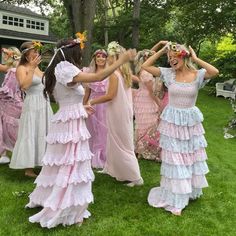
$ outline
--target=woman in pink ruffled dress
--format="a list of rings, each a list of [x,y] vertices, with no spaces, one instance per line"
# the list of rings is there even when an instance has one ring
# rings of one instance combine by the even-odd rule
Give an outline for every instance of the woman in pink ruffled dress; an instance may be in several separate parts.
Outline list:
[[[157,130],[157,127],[159,123],[160,109],[160,100],[159,93],[162,88],[162,83],[155,83],[155,80],[151,73],[141,69],[141,65],[149,56],[153,55],[154,52],[150,50],[144,50],[139,52],[138,53],[135,62],[135,72],[139,77],[140,80],[139,85],[139,89],[135,91],[134,96],[133,102],[135,119],[135,151],[139,158],[144,158],[144,159],[160,161],[159,133]]]
[[[56,100],[59,104],[59,109],[53,117],[51,121],[49,132],[46,139],[48,144],[43,160],[43,166],[41,171],[35,182],[37,185],[30,197],[30,201],[27,206],[31,208],[41,206],[42,210],[29,218],[30,222],[38,222],[43,227],[51,228],[60,224],[64,225],[81,224],[85,218],[87,218],[91,215],[87,209],[89,205],[93,200],[92,187],[92,183],[94,176],[91,166],[91,161],[92,153],[90,152],[88,140],[90,135],[86,127],[86,119],[89,113],[93,112],[92,107],[83,105],[84,90],[82,83],[89,83],[103,80],[122,64],[134,58],[136,53],[134,50],[130,50],[119,59],[116,63],[97,73],[86,73],[81,71],[78,67],[81,60],[81,48],[83,44],[82,38],[65,40],[58,43],[56,51],[48,67],[45,72],[45,81],[46,81],[44,93],[46,97],[53,94]]]
[[[128,186],[132,187],[136,185],[142,185],[143,183],[138,162],[134,152],[133,135],[133,118],[132,95],[132,91],[131,87],[132,81],[132,76],[130,68],[128,64],[125,64],[115,71],[109,78],[109,83],[106,95],[92,99],[88,103],[89,105],[93,105],[107,102],[107,123],[108,131],[106,151],[106,160],[104,168],[102,172],[110,175],[120,181],[129,181]],[[115,63],[122,56],[125,51],[125,49],[116,42],[111,42],[108,46],[108,63]]]
[[[0,162],[1,164],[10,162],[10,160],[6,153],[7,150],[12,151],[14,147],[17,137],[18,127],[18,123],[20,116],[22,108],[22,96],[19,86],[18,82],[16,79],[16,67],[19,61],[21,54],[19,50],[15,47],[11,47],[7,49],[3,48],[2,50],[4,57],[5,65],[0,64],[0,71],[8,73],[5,76],[4,81],[0,90],[0,157],[1,155]]]
[[[106,118],[106,104],[104,103],[102,104],[98,104],[94,106],[95,111],[92,115],[88,117],[87,122],[87,127],[91,135],[89,142],[91,151],[93,153],[92,162],[92,168],[103,168],[105,163],[106,157],[106,139],[107,135]],[[84,104],[86,104],[88,100],[99,97],[105,95],[107,86],[107,79],[102,81],[90,83],[86,86],[84,100]],[[106,65],[107,56],[107,52],[103,49],[99,49],[94,52],[88,71],[89,72],[94,72],[96,73],[104,69]]]

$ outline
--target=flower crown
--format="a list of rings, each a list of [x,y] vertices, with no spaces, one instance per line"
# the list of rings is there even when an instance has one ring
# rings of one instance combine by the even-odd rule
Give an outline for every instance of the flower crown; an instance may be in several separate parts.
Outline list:
[[[185,49],[183,45],[171,42],[170,42],[166,45],[168,49],[169,50],[174,51],[176,55],[177,56],[183,58],[189,57],[190,56],[190,52]]]
[[[41,51],[43,48],[43,44],[42,46],[41,42],[37,41],[32,41],[32,46],[23,50],[22,49],[22,54],[23,54],[32,49],[34,49],[38,51]]]
[[[15,52],[5,48],[2,48],[2,52],[6,54],[7,54],[8,58],[10,57],[14,59],[15,60],[19,60],[20,59],[20,55],[19,57]]]
[[[94,52],[92,57],[94,57],[98,55],[99,54],[101,54],[107,57],[108,56],[107,52],[103,49],[99,49]]]
[[[74,42],[76,43],[80,43],[80,47],[82,50],[85,46],[85,42],[87,41],[87,32],[85,31],[82,33],[78,32],[75,34],[76,38],[75,40],[74,38]]]
[[[108,54],[112,56],[113,56],[120,53],[121,51],[121,47],[118,42],[114,41],[113,41],[109,43],[107,49]]]

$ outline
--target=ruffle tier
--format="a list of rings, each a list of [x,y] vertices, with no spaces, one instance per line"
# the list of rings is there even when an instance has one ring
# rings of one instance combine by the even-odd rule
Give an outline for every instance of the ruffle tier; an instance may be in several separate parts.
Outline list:
[[[54,211],[62,210],[68,208],[78,206],[82,206],[89,203],[93,202],[93,195],[91,191],[92,186],[91,182],[85,183],[87,182],[80,182],[82,183],[75,184],[71,184],[65,187],[64,188],[56,185],[49,187],[37,186],[35,190],[30,194],[30,203],[25,206],[31,208],[41,206],[45,208],[50,208]]]
[[[64,123],[63,122],[57,123],[51,123],[49,131],[49,133],[46,138],[47,143],[52,144],[59,143],[63,144],[71,142],[76,143],[77,143],[82,140],[82,141],[87,140],[90,138],[90,134],[86,128],[86,124],[84,119],[74,119],[68,121]]]
[[[209,171],[208,167],[205,161],[201,161],[203,162],[197,162],[190,166],[180,165],[173,165],[167,164],[164,162],[162,162],[161,169],[161,175],[167,178],[179,180],[188,179],[192,178],[192,176],[196,175],[198,176],[207,174]]]
[[[198,150],[203,148],[207,147],[207,143],[205,138],[204,135],[194,136],[190,137],[192,138],[188,140],[182,140],[175,138],[174,138],[161,134],[160,141],[160,146],[162,149],[174,152],[181,153],[193,153]]]
[[[173,138],[181,140],[188,140],[194,136],[199,136],[205,134],[205,131],[201,123],[196,124],[192,126],[182,126],[171,123],[161,120],[161,121],[158,128],[159,132],[164,135]]]
[[[63,106],[58,110],[56,114],[54,114],[51,120],[52,123],[67,122],[71,120],[76,120],[81,118],[83,119],[88,117],[87,113],[82,103],[77,103],[79,104],[75,104]]]
[[[89,160],[81,162],[77,162],[76,161],[74,165],[50,166],[44,166],[44,167],[35,182],[37,185],[37,187],[41,186],[45,188],[47,187],[51,187],[55,185],[59,187],[65,188],[68,185],[73,184],[75,185],[84,182],[86,183],[94,180],[94,175],[91,167],[90,160]]]
[[[184,109],[169,106],[168,104],[163,111],[161,115],[161,120],[166,121],[169,123],[171,123],[180,126],[193,126],[203,121],[203,116],[201,112],[196,106],[188,108],[182,108]]]
[[[194,188],[192,188],[192,192],[187,194],[176,194],[172,192],[161,187],[155,187],[150,190],[148,197],[148,202],[151,206],[159,208],[164,208],[168,210],[172,211],[172,209],[176,209],[181,210],[187,206],[189,202],[189,200],[195,199],[201,196],[202,194],[202,189]]]
[[[89,149],[89,145],[87,141],[81,141],[78,143],[74,143],[70,142],[66,144],[60,144],[54,145],[48,144],[46,152],[43,158],[42,163],[47,166],[51,166],[56,165],[56,166],[67,165],[72,165],[76,162],[80,161],[80,162],[84,161],[91,160],[91,159],[93,155]]]
[[[30,223],[36,223],[36,222],[40,223],[41,227],[51,228],[55,227],[59,224],[61,224],[64,226],[72,225],[78,223],[83,222],[83,219],[89,218],[91,214],[90,213],[90,212],[86,210],[89,204],[85,204],[83,207],[79,206],[78,207],[74,207],[74,206],[63,210],[55,211],[49,208],[45,208],[40,211],[40,212],[29,218]]]
[[[161,160],[165,163],[171,165],[181,165],[190,166],[199,161],[201,162],[207,160],[207,155],[204,148],[200,149],[199,149],[192,153],[178,153],[170,151],[163,149],[161,153]]]

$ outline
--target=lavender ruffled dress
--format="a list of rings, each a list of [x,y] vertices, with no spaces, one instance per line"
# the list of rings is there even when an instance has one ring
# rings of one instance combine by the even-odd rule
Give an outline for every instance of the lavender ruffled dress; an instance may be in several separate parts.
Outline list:
[[[161,168],[161,180],[160,187],[152,188],[149,194],[148,199],[149,204],[154,207],[162,207],[171,212],[179,212],[186,207],[191,199],[196,199],[202,195],[202,188],[209,186],[205,177],[209,170],[206,163],[207,156],[205,150],[207,143],[204,137],[204,130],[202,125],[203,115],[195,105],[199,89],[204,86],[205,82],[204,77],[205,73],[205,69],[198,69],[196,79],[190,83],[183,83],[175,81],[175,71],[170,68],[160,68],[161,72],[161,77],[168,89],[169,99],[169,103],[162,112],[160,125],[159,126],[159,131],[161,135],[160,140],[160,145],[162,149],[161,156],[162,161]]]
[[[97,168],[103,168],[106,160],[106,143],[107,137],[106,116],[106,110],[107,104],[103,103],[101,104],[94,105],[95,111],[95,113],[88,117],[87,122],[87,126],[89,131],[91,135],[91,137],[89,141],[91,150],[94,155],[92,158],[92,167]],[[90,99],[94,99],[95,98],[100,97],[106,94],[107,84],[108,84],[108,80],[107,79],[100,82],[98,82],[90,83],[89,86],[90,90],[91,88]]]
[[[38,222],[43,227],[52,228],[59,224],[66,225],[70,225],[82,222],[84,218],[87,218],[91,215],[87,209],[89,204],[93,201],[92,187],[92,183],[94,176],[91,166],[92,153],[90,152],[88,140],[90,135],[86,127],[86,122],[87,114],[82,103],[84,94],[84,89],[81,85],[77,84],[71,87],[66,86],[68,83],[72,82],[73,78],[81,72],[77,67],[66,61],[59,62],[55,69],[55,74],[57,82],[54,91],[54,96],[60,107],[58,111],[52,118],[48,135],[46,139],[48,145],[42,161],[43,167],[39,175],[35,181],[37,185],[30,197],[30,201],[26,207],[33,207],[42,206],[43,208],[40,212],[30,217],[29,221],[33,223]]]
[[[8,70],[1,88],[0,89],[0,154],[7,150],[13,151],[14,146],[16,141],[18,129],[18,124],[22,108],[22,104],[23,104],[22,100],[21,93],[18,82],[17,82],[15,73],[17,69],[13,68]]]

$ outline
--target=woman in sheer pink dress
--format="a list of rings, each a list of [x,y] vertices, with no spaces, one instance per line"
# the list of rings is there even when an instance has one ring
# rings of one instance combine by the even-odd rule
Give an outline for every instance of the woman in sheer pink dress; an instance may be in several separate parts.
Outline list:
[[[92,115],[88,117],[87,122],[87,127],[91,135],[89,142],[91,151],[93,153],[92,162],[92,168],[103,168],[105,163],[106,157],[106,139],[107,135],[106,118],[106,103],[101,103],[103,104],[98,104],[94,106],[95,111]],[[97,82],[90,83],[86,86],[85,90],[84,103],[85,105],[89,99],[93,99],[105,95],[108,81],[106,78],[105,80]],[[93,72],[97,73],[105,68],[107,59],[107,53],[104,49],[99,49],[94,52],[89,68],[86,68],[86,71]]]
[[[22,108],[22,96],[19,85],[18,81],[16,79],[16,67],[19,61],[21,54],[19,50],[15,47],[11,47],[7,49],[3,48],[2,50],[5,63],[4,65],[0,64],[0,72],[8,72],[5,76],[4,81],[0,90],[0,156],[1,154],[0,163],[2,164],[11,162],[6,153],[7,150],[12,151],[14,147],[17,138],[18,128],[18,123],[20,116]]]
[[[134,152],[133,135],[133,118],[132,95],[132,91],[131,87],[132,81],[132,76],[129,65],[125,64],[118,69],[109,77],[109,84],[107,94],[101,97],[89,100],[88,104],[91,105],[107,102],[107,126],[108,130],[106,155],[107,157],[103,171],[103,173],[106,173],[114,177],[119,181],[129,181],[128,186],[143,185],[143,180],[141,176],[138,162]],[[115,63],[126,50],[116,42],[111,42],[108,46],[108,63]]]

